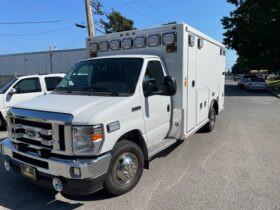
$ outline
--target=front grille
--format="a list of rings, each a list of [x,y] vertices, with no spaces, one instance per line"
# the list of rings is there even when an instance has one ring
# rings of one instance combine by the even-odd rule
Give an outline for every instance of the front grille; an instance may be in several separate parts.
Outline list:
[[[22,119],[16,118],[14,120],[15,124],[21,124],[30,126],[35,127],[46,129],[52,130],[50,129],[52,129],[52,125],[49,123],[45,123],[34,121],[30,121]]]
[[[12,117],[10,120],[11,130],[10,128],[11,134],[11,138],[17,142],[24,143],[37,148],[38,149],[46,149],[58,151],[65,151],[65,143],[64,126],[57,123],[45,122],[40,122],[32,120],[23,119]]]
[[[48,163],[44,161],[39,160],[28,157],[25,156],[14,152],[12,154],[15,159],[22,161],[26,163],[32,164],[32,165],[47,169],[49,169]]]

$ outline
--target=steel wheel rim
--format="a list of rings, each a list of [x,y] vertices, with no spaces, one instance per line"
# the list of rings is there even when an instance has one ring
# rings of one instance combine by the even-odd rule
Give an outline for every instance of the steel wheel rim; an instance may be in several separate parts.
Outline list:
[[[126,153],[124,153],[118,157],[114,165],[113,172],[113,177],[117,184],[118,183],[120,185],[126,185],[132,182],[135,177],[137,173],[139,162],[138,164],[138,160],[135,154],[128,152]]]

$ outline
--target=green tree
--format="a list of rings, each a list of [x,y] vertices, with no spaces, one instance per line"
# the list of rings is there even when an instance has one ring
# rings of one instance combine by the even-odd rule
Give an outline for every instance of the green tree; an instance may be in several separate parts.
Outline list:
[[[250,64],[248,62],[248,60],[247,60],[241,56],[239,56],[235,64],[233,65],[232,70],[232,74],[243,74],[247,73],[251,70],[250,68]]]
[[[105,31],[105,33],[111,33],[125,31],[129,30],[133,30],[135,29],[133,20],[129,19],[128,19],[121,14],[120,12],[113,10],[107,14],[105,14],[107,21],[105,21],[101,19],[100,22],[103,27]]]
[[[280,0],[226,0],[230,3],[234,4],[237,8],[231,12],[229,16],[222,19],[222,23],[226,31],[224,34],[224,42],[228,47],[237,51],[241,58],[240,58],[235,67],[237,68],[246,67],[246,69],[259,69],[280,70]]]

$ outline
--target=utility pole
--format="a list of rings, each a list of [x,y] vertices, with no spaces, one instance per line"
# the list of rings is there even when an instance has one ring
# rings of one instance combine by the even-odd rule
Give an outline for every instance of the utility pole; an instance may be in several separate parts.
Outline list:
[[[51,46],[49,46],[49,50],[50,60],[50,72],[53,73],[53,54]]]
[[[95,36],[95,31],[93,18],[92,13],[90,2],[90,0],[85,0],[85,4],[86,14],[87,20],[88,36],[90,37]]]

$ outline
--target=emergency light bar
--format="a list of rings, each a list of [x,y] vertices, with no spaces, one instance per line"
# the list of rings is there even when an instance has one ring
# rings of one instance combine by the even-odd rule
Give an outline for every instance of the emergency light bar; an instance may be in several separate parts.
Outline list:
[[[112,40],[110,44],[111,48],[111,50],[119,50],[120,48],[120,40]]]
[[[102,41],[101,43],[100,41],[99,48],[99,49],[101,52],[108,51],[109,45],[107,41]]]
[[[104,52],[111,50],[114,51],[124,49],[140,48],[149,47],[154,47],[164,45],[168,46],[167,47],[167,51],[168,53],[176,51],[172,49],[177,49],[177,33],[175,32],[168,32],[170,33],[158,34],[153,34],[146,37],[147,36],[141,36],[133,38],[124,38],[121,40],[102,41],[99,43],[93,43],[89,44],[89,49],[91,53]]]

